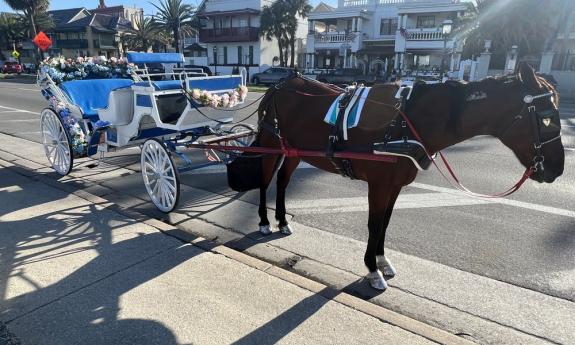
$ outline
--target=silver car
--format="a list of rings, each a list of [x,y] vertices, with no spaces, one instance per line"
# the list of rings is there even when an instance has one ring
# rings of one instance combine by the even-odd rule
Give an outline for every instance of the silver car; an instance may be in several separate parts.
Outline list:
[[[291,68],[281,67],[272,67],[262,72],[254,74],[251,79],[252,83],[257,85],[260,84],[275,84],[280,82],[284,80],[294,73],[295,73],[295,70]]]

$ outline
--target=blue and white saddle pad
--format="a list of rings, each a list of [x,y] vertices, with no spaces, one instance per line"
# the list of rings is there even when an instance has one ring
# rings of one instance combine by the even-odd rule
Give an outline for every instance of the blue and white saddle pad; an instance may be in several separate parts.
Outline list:
[[[356,127],[360,119],[363,107],[371,89],[371,87],[360,86],[360,87],[353,87],[353,94],[344,112],[343,131],[344,140],[348,140],[347,129],[350,128]],[[345,94],[342,94],[336,98],[330,107],[324,119],[325,122],[335,126],[338,115],[340,109],[339,104]]]

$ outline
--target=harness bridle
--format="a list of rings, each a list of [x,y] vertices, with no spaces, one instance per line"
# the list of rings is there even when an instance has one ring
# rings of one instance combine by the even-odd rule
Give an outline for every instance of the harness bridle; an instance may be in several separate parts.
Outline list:
[[[540,94],[535,96],[528,94],[523,97],[523,106],[519,114],[515,116],[511,123],[500,132],[499,139],[505,136],[510,128],[514,126],[519,120],[523,119],[525,111],[527,111],[527,116],[529,117],[534,138],[533,147],[535,153],[532,160],[532,172],[544,171],[544,166],[543,164],[545,160],[542,150],[543,146],[561,138],[561,131],[555,136],[550,139],[541,142],[542,132],[545,129],[541,126],[543,125],[547,127],[551,124],[555,124],[560,125],[559,111],[555,108],[542,111],[538,111],[536,106],[533,104],[534,100],[547,97],[553,97],[555,93],[551,92]]]

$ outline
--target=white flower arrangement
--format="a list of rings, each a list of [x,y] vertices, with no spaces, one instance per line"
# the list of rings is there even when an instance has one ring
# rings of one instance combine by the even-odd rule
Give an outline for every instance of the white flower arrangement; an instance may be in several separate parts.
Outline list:
[[[236,89],[227,93],[221,94],[212,93],[206,90],[192,89],[189,93],[192,99],[197,102],[205,106],[209,106],[215,108],[232,108],[245,100],[248,92],[248,88],[244,85],[239,85]]]

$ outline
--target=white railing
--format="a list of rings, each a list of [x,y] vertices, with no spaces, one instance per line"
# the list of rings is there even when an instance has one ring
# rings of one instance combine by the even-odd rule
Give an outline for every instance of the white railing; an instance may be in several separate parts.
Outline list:
[[[353,40],[353,35],[349,34],[341,33],[329,33],[327,34],[315,34],[315,43],[341,43],[348,42]]]
[[[441,29],[427,29],[407,28],[407,40],[443,40],[443,35]]]
[[[401,4],[423,3],[437,3],[442,4],[449,3],[447,4],[454,3],[458,3],[461,1],[459,0],[377,0],[377,4],[380,5]]]
[[[369,0],[344,0],[343,5],[345,7],[352,7],[365,6],[369,4]]]

